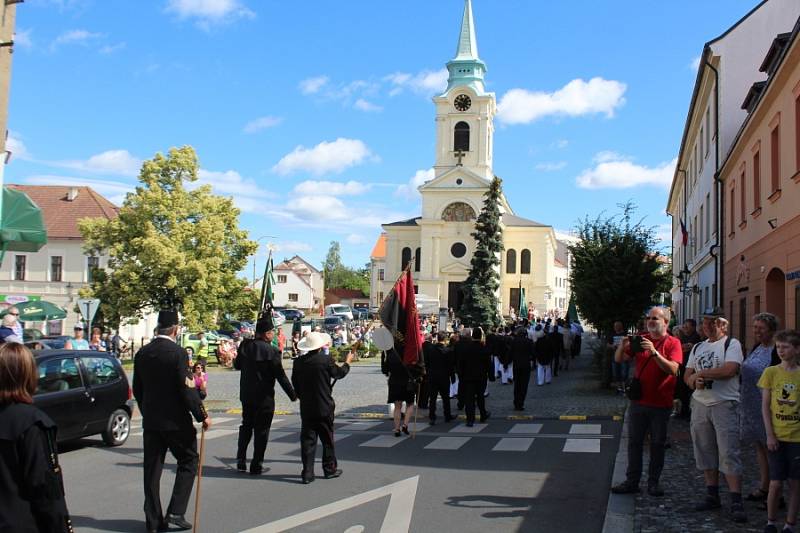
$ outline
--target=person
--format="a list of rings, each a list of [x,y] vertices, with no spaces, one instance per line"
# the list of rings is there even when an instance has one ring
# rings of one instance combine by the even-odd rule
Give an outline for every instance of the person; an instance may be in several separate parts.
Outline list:
[[[337,464],[334,445],[334,421],[335,403],[332,396],[333,380],[343,379],[349,372],[354,355],[352,351],[348,352],[345,363],[339,367],[322,349],[331,343],[330,335],[319,332],[311,332],[302,339],[298,346],[301,352],[305,352],[295,360],[291,380],[300,402],[301,428],[301,455],[303,466],[301,477],[303,483],[308,484],[315,480],[314,467],[317,439],[321,441],[323,446],[322,461],[324,475],[326,479],[339,477],[342,473]]]
[[[206,368],[208,358],[209,354],[209,343],[205,336],[205,332],[200,332],[198,335],[198,345],[196,353],[197,361],[201,363],[204,369]]]
[[[490,350],[494,364],[493,371],[495,376],[500,379],[502,384],[514,383],[514,370],[513,363],[509,349],[507,336],[503,335],[499,332],[487,334],[487,344]]]
[[[93,328],[92,334],[89,343],[89,350],[96,351],[106,351],[106,345],[102,338],[102,334],[100,328]]]
[[[779,322],[777,317],[770,313],[759,313],[753,317],[752,329],[756,343],[741,365],[741,398],[740,437],[742,445],[754,448],[759,471],[759,486],[744,498],[749,501],[766,501],[769,489],[769,473],[766,429],[764,425],[762,409],[762,392],[758,385],[760,379],[767,367],[781,363],[773,338],[778,328]]]
[[[195,363],[192,367],[192,376],[194,380],[195,384],[195,388],[201,400],[204,400],[207,396],[207,390],[208,376],[206,372],[204,372],[202,365],[199,363]]]
[[[563,352],[564,343],[563,334],[561,331],[561,327],[557,324],[553,324],[552,329],[548,336],[551,346],[551,353],[553,358],[552,365],[552,375],[557,378],[560,365],[562,352]]]
[[[724,474],[729,488],[731,503],[731,518],[738,523],[746,522],[747,518],[742,501],[741,486],[742,465],[740,456],[739,419],[740,382],[738,376],[743,359],[740,342],[723,334],[721,309],[708,309],[702,316],[702,327],[707,340],[695,345],[690,353],[683,379],[692,390],[690,429],[693,443],[695,461],[698,469],[703,471],[707,493],[703,501],[696,505],[695,511],[704,512],[721,507],[719,492],[719,471]]]
[[[471,330],[471,339],[466,335],[456,344],[455,351],[455,356],[457,363],[461,390],[459,395],[464,404],[466,417],[466,427],[474,427],[476,403],[480,414],[480,423],[484,422],[492,415],[486,408],[484,395],[487,379],[495,382],[489,351],[483,343],[483,331],[479,326]]]
[[[271,315],[265,314],[256,324],[255,339],[242,342],[234,363],[234,368],[240,371],[240,400],[242,404],[242,422],[239,429],[237,456],[237,469],[241,472],[247,471],[247,450],[252,437],[254,444],[253,455],[249,470],[251,475],[260,475],[263,471],[262,465],[275,409],[275,385],[276,379],[292,402],[298,398],[283,368],[281,353],[272,343],[275,333]]]
[[[408,368],[404,365],[400,356],[394,348],[381,353],[381,370],[388,378],[388,396],[387,403],[394,405],[393,417],[395,437],[399,437],[402,433],[409,435],[408,425],[413,416],[418,383],[412,376]],[[405,415],[403,418],[403,406],[405,402]]]
[[[38,370],[32,353],[21,343],[5,343],[0,346],[0,491],[4,495],[0,500],[0,532],[24,532],[61,533],[73,531],[65,500],[62,476],[58,463],[56,443],[56,425],[47,415],[32,404],[38,381]]]
[[[786,330],[775,335],[776,347],[781,364],[766,368],[758,382],[758,386],[762,391],[762,414],[767,437],[769,472],[769,493],[767,501],[768,521],[764,531],[777,533],[776,517],[783,484],[788,478],[790,490],[790,498],[783,532],[794,533],[800,504],[800,426],[796,423],[800,416],[800,369],[798,358],[800,354],[800,333],[794,330]]]
[[[648,495],[655,497],[663,496],[664,492],[659,483],[664,464],[667,429],[671,411],[677,372],[683,357],[678,339],[668,334],[670,311],[667,307],[653,306],[647,314],[647,333],[638,338],[639,349],[632,345],[631,338],[624,336],[615,352],[615,361],[634,360],[635,373],[641,385],[641,396],[631,401],[628,414],[629,425],[628,464],[625,481],[613,487],[612,492],[619,494],[638,493],[643,469],[643,449],[646,436],[650,434],[650,457],[648,469]]]
[[[22,342],[21,338],[14,332],[14,327],[18,322],[16,317],[13,313],[8,313],[3,316],[1,325],[0,326],[0,343],[12,342],[21,344]]]
[[[441,396],[445,422],[449,422],[455,419],[451,411],[450,396],[450,385],[455,381],[453,352],[444,344],[448,333],[441,331],[437,333],[435,343],[423,343],[423,354],[425,366],[429,381],[429,425],[434,425],[437,419],[436,410],[437,397]]]
[[[681,377],[685,372],[685,366],[688,361],[689,354],[694,345],[699,343],[702,339],[697,330],[697,322],[692,318],[687,318],[679,328],[679,332],[677,336],[681,342],[683,354],[683,363],[680,369]],[[690,402],[692,392],[681,378],[676,387],[675,399],[677,400],[675,408],[675,415],[681,418],[688,419],[690,415]]]
[[[187,353],[187,358],[188,366],[193,369],[194,361],[194,351],[193,347],[189,346],[188,345],[185,349]]]
[[[579,356],[582,348],[582,338],[584,330],[579,320],[575,319],[571,324],[570,327],[572,331],[573,335],[572,351],[571,356],[573,358]]]
[[[7,314],[10,314],[15,317],[14,325],[12,326],[12,330],[19,340],[18,343],[24,343],[24,330],[22,322],[20,320],[20,314],[19,310],[16,306],[12,306],[7,309]]]
[[[519,411],[523,411],[531,374],[531,363],[534,358],[534,344],[528,339],[526,328],[520,327],[511,341],[509,350],[515,372],[514,387],[514,410]]]
[[[612,361],[612,377],[611,386],[621,393],[624,392],[625,383],[628,379],[630,368],[630,361],[624,359],[618,363],[614,355],[621,344],[626,334],[625,328],[622,321],[617,320],[613,324],[613,328],[612,333],[608,335],[606,340],[608,349],[612,354],[611,363]]]
[[[278,349],[281,356],[283,355],[286,345],[286,337],[284,333],[282,327],[281,329],[279,326],[277,335],[278,343]]]
[[[293,331],[292,335],[291,344],[291,358],[294,359],[300,355],[298,344],[300,341],[301,331]]]
[[[76,323],[73,329],[73,336],[65,342],[64,350],[88,350],[90,349],[88,341],[84,337],[84,329],[82,323]]]
[[[195,382],[188,369],[188,357],[185,350],[176,344],[175,340],[178,333],[178,312],[173,310],[161,310],[158,315],[157,336],[138,351],[134,358],[133,393],[143,418],[143,427],[145,515],[148,532],[162,531],[172,525],[185,529],[191,529],[193,525],[184,518],[198,465],[197,439],[192,417],[207,430],[211,425],[211,421],[195,388]],[[160,481],[167,449],[177,459],[177,468],[172,496],[165,516],[160,499]]]
[[[114,334],[111,339],[111,346],[112,352],[118,359],[122,357],[127,350],[127,342],[119,335],[119,330],[115,330]]]

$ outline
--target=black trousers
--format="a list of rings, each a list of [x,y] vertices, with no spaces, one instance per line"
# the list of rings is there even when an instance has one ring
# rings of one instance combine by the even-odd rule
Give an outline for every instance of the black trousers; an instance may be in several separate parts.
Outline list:
[[[514,408],[523,408],[524,406],[531,375],[531,366],[529,361],[524,364],[519,364],[515,361],[514,366]]]
[[[254,447],[252,463],[253,466],[261,466],[267,446],[270,429],[274,414],[274,403],[265,405],[253,404],[242,404],[242,422],[239,429],[237,460],[244,463],[247,459],[247,449],[252,437],[254,442]]]
[[[160,497],[160,481],[167,450],[177,459],[177,470],[171,499],[167,510],[168,514],[182,515],[186,512],[198,464],[197,442],[195,430],[193,426],[190,430],[166,431],[145,430],[143,434],[144,460],[144,489],[145,497],[144,510],[148,528],[156,528],[163,522],[164,518]]]
[[[580,354],[582,346],[582,336],[578,335],[574,335],[573,342],[571,347],[572,351],[571,355],[573,358],[578,356]]]
[[[325,417],[301,417],[301,456],[303,467],[302,478],[314,478],[314,467],[317,443],[317,438],[322,444],[323,450],[322,457],[323,473],[328,474],[333,473],[337,467],[334,443],[334,416]]]
[[[561,355],[560,350],[554,353],[553,362],[553,376],[558,376],[558,372],[560,363],[560,357]]]
[[[486,411],[484,394],[486,387],[486,380],[464,380],[462,389],[466,418],[467,422],[474,422],[475,418],[476,403],[482,419],[486,418]]]
[[[628,466],[626,474],[628,482],[639,483],[643,468],[643,446],[646,435],[650,433],[650,450],[648,484],[654,484],[658,482],[664,465],[665,449],[668,423],[672,409],[643,406],[635,402],[631,402],[629,410],[629,425]]]
[[[442,399],[444,415],[446,419],[452,418],[451,407],[449,394],[450,384],[449,378],[445,377],[445,378],[430,379],[428,384],[429,388],[429,420],[436,420],[436,409],[437,397],[440,395]]]

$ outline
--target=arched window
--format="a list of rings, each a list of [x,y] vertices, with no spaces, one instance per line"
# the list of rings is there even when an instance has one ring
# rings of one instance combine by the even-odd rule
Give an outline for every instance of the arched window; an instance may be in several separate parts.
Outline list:
[[[516,274],[516,253],[514,249],[508,249],[506,256],[506,274]]]
[[[411,260],[412,252],[411,248],[407,247],[403,247],[401,255],[401,270],[403,270],[407,267]]]
[[[470,205],[463,202],[454,202],[447,206],[443,212],[442,216],[442,220],[450,222],[462,222],[474,220],[477,218],[474,210]]]
[[[468,152],[470,149],[470,127],[468,123],[462,121],[456,124],[454,130],[454,151],[459,151]]]
[[[415,266],[414,268],[415,272],[420,272],[421,264],[421,248],[416,248],[415,253]]]
[[[531,253],[529,249],[525,249],[521,252],[520,263],[520,274],[530,274],[531,270]]]

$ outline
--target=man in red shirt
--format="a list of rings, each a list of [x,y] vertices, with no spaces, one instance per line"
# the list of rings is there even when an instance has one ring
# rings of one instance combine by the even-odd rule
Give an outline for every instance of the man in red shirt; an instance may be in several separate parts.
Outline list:
[[[671,311],[667,308],[655,306],[647,313],[647,333],[641,336],[640,351],[631,354],[631,337],[625,337],[615,352],[615,361],[619,363],[634,358],[635,376],[641,381],[641,398],[631,402],[628,413],[629,427],[628,464],[625,481],[613,487],[612,492],[619,494],[638,493],[643,461],[643,445],[646,434],[650,432],[650,455],[648,485],[648,494],[655,497],[663,496],[664,492],[658,484],[663,467],[668,423],[673,403],[673,398],[677,380],[676,376],[683,359],[681,344],[678,339],[667,334]]]

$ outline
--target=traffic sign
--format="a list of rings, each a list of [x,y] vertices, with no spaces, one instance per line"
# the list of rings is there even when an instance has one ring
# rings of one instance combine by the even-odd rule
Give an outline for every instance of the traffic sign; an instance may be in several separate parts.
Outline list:
[[[85,321],[91,324],[92,321],[99,307],[100,303],[100,299],[78,299],[77,301],[79,309]]]

